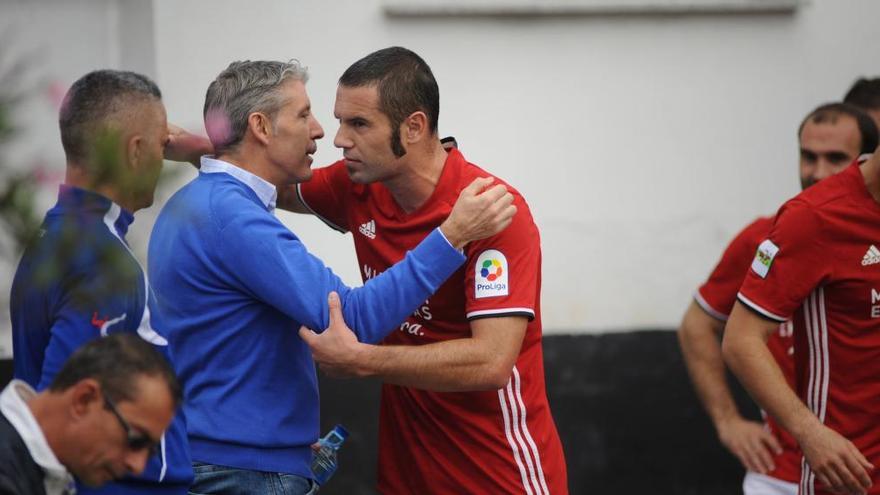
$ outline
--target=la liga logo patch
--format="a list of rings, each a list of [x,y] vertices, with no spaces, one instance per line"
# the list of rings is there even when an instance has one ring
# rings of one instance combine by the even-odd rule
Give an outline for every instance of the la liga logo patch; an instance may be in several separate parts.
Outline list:
[[[475,273],[475,298],[480,298],[504,296],[509,295],[508,270],[508,266],[506,258],[499,250],[486,250],[479,255],[474,267]]]
[[[503,275],[504,271],[499,260],[495,259],[488,259],[483,262],[480,272],[482,277],[489,281],[495,281],[499,277]]]
[[[759,246],[757,250],[751,266],[752,271],[762,278],[766,278],[776,256],[780,248],[767,238]]]

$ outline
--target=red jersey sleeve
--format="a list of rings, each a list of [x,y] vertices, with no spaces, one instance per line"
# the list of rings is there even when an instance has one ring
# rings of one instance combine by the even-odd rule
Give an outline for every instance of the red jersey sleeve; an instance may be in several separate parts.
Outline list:
[[[315,215],[332,228],[341,232],[346,232],[350,230],[347,214],[352,185],[343,161],[341,160],[329,166],[313,170],[313,176],[309,181],[297,184],[296,189],[298,197],[303,204]]]
[[[737,293],[742,284],[760,242],[766,238],[773,224],[772,218],[762,217],[754,221],[737,234],[727,247],[718,263],[705,283],[699,288],[694,296],[695,301],[706,313],[719,320],[723,321],[727,320],[736,300]]]
[[[468,320],[480,318],[519,315],[534,319],[539,296],[541,256],[539,234],[527,205],[518,195],[514,203],[518,210],[510,226],[495,236],[469,244],[466,249],[467,260],[465,265],[466,315]]]
[[[739,300],[753,310],[770,319],[781,322],[786,321],[816,287],[820,285],[830,272],[828,253],[823,247],[821,218],[809,205],[796,198],[783,206],[769,235],[758,247],[738,296]]]

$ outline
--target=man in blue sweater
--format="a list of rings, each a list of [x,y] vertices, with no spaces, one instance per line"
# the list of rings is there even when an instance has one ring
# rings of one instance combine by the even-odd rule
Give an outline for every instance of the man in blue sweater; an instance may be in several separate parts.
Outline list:
[[[10,305],[13,335],[14,375],[39,391],[46,389],[71,354],[86,342],[118,332],[134,333],[167,353],[167,339],[151,318],[153,301],[146,275],[124,240],[135,211],[151,206],[164,152],[172,159],[175,151],[159,89],[147,77],[131,72],[100,70],[85,75],[73,84],[65,97],[58,119],[67,162],[65,182],[60,186],[57,204],[48,211],[37,238],[26,248],[13,281]],[[164,435],[155,455],[151,455],[144,472],[97,490],[80,485],[79,493],[142,494],[185,494],[193,476],[182,418],[178,416]]]
[[[164,207],[154,227],[149,246],[149,273],[156,294],[158,326],[167,330],[172,361],[184,387],[184,405],[195,472],[191,493],[306,494],[316,489],[310,468],[311,448],[319,433],[319,405],[315,367],[308,347],[297,334],[300,325],[325,329],[329,323],[327,297],[332,290],[339,294],[345,318],[362,342],[378,343],[438,288],[465,261],[460,249],[469,242],[503,230],[516,212],[505,186],[489,187],[491,179],[476,179],[460,196],[448,219],[400,262],[358,289],[349,288],[318,259],[308,253],[301,241],[274,216],[276,189],[310,179],[312,156],[324,131],[312,115],[305,87],[307,73],[297,62],[234,62],[209,85],[205,105],[206,124],[217,158],[203,157],[199,176],[176,193]]]

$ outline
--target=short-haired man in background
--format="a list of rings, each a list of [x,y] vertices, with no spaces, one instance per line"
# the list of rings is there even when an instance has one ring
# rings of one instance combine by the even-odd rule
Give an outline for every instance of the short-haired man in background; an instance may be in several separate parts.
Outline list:
[[[756,401],[796,439],[804,454],[798,492],[807,495],[836,493],[879,494],[880,433],[876,419],[880,414],[880,327],[877,322],[880,281],[880,251],[875,247],[880,237],[880,154],[876,151],[783,204],[766,238],[759,244],[727,324],[722,346],[724,359]],[[772,358],[765,339],[783,322],[790,319],[793,325],[796,392],[788,385],[778,364]]]
[[[57,204],[46,213],[39,235],[26,248],[13,280],[10,305],[13,335],[14,376],[40,391],[48,387],[67,358],[84,343],[117,332],[133,332],[165,351],[166,340],[151,318],[153,299],[145,273],[124,239],[136,211],[151,206],[164,155],[178,160],[174,131],[170,133],[159,89],[149,78],[134,72],[98,69],[81,77],[68,90],[59,113],[59,126],[67,163],[65,181],[60,187]],[[193,477],[182,418],[177,417],[141,476],[114,482],[96,491],[83,485],[78,492],[124,494],[150,493],[185,494]],[[187,142],[193,154],[199,150]]]
[[[121,333],[93,340],[79,348],[61,367],[46,390],[36,393],[25,381],[13,380],[0,394],[0,495],[57,495],[73,493],[71,473],[86,486],[97,486],[129,474],[141,474],[153,450],[159,447],[161,436],[170,423],[181,400],[181,389],[166,359],[149,344],[133,334]],[[167,493],[160,490],[151,493]]]

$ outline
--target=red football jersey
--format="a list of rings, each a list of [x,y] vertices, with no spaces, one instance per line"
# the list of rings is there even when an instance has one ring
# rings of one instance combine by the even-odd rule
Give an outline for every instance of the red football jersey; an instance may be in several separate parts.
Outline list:
[[[737,293],[745,277],[759,245],[768,235],[773,224],[773,217],[763,217],[756,220],[741,231],[730,243],[709,278],[698,290],[694,297],[697,302],[709,315],[726,322],[736,300]],[[777,437],[783,449],[782,453],[774,458],[775,469],[767,474],[775,478],[796,484],[800,479],[802,454],[795,439],[786,431],[781,428],[772,416],[763,414],[767,428]],[[791,388],[796,390],[793,339],[791,322],[780,324],[778,331],[771,335],[767,343]]]
[[[551,413],[545,391],[540,310],[541,257],[539,234],[526,202],[510,185],[518,211],[511,225],[498,235],[465,246],[466,264],[383,342],[396,345],[419,345],[471,336],[469,320],[486,317],[521,315],[530,318],[521,349],[507,386],[499,390],[461,393],[437,392],[383,384],[380,413],[378,490],[384,494],[432,494],[464,493],[483,494],[522,493],[533,494],[567,494],[567,472],[561,443]],[[363,278],[368,280],[401,259],[448,216],[462,189],[476,178],[491,175],[465,160],[459,151],[451,149],[436,188],[431,197],[417,210],[408,214],[400,208],[383,184],[352,184],[342,161],[315,171],[312,180],[299,186],[300,200],[327,223],[340,230],[352,231]]]
[[[784,204],[768,237],[760,244],[738,297],[741,302],[769,319],[781,321],[791,318],[794,324],[796,379],[799,396],[824,424],[851,440],[872,464],[880,467],[880,428],[876,425],[880,414],[880,290],[880,251],[876,246],[880,241],[880,206],[869,194],[859,167],[854,164],[842,173],[824,180]],[[801,477],[801,494],[830,494],[817,484],[814,472],[804,462]],[[869,494],[880,494],[880,468],[872,473],[873,484]]]

